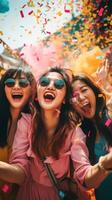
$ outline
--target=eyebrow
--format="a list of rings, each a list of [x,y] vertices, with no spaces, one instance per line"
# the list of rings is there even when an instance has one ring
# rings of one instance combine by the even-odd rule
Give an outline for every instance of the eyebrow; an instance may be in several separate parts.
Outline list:
[[[86,84],[82,86],[79,88],[81,89],[85,87],[88,87]]]

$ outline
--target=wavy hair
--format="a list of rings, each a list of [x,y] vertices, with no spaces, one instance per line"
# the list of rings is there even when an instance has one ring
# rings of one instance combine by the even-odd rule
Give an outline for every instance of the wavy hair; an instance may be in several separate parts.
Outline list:
[[[80,74],[78,75],[74,75],[73,79],[73,83],[78,80],[82,81],[83,82],[92,89],[95,95],[96,99],[96,110],[94,118],[94,123],[93,120],[85,118],[82,121],[80,115],[80,113],[78,113],[79,117],[82,122],[81,125],[82,130],[83,130],[87,137],[86,142],[89,151],[89,155],[91,163],[95,163],[94,145],[95,145],[96,134],[97,130],[98,130],[100,134],[104,136],[109,146],[112,146],[112,124],[111,122],[109,126],[106,125],[107,120],[110,120],[110,118],[108,114],[108,110],[106,104],[106,99],[104,94],[100,88],[99,88],[97,84],[95,84],[93,80],[91,78],[84,74]]]
[[[7,140],[8,134],[7,129],[8,131],[8,122],[10,118],[11,120],[10,108],[10,104],[6,96],[5,89],[5,82],[8,78],[12,78],[12,77],[16,78],[20,78],[23,73],[29,81],[32,86],[32,82],[34,84],[35,81],[33,76],[29,71],[25,72],[24,69],[20,68],[15,69],[13,68],[10,69],[8,69],[2,77],[0,81],[0,147],[3,147],[7,145]],[[27,102],[22,111],[22,112],[27,113],[31,112],[30,111],[28,102]],[[37,94],[32,94],[32,97],[36,95]],[[34,89],[34,86],[33,87]]]
[[[67,135],[69,134],[70,130],[74,128],[75,126],[75,119],[72,113],[73,113],[73,108],[70,102],[70,100],[72,96],[72,89],[70,81],[68,76],[65,70],[61,68],[57,67],[54,67],[52,68],[44,74],[41,76],[44,76],[48,74],[48,73],[55,72],[61,75],[64,81],[65,81],[66,87],[65,103],[63,104],[62,104],[59,122],[53,136],[51,141],[49,145],[50,146],[50,155],[51,155],[56,158],[58,158],[60,149],[63,145]],[[32,147],[34,152],[39,156],[43,156],[47,154],[49,154],[48,150],[47,137],[47,131],[42,118],[41,113],[41,108],[38,103],[36,107],[37,110],[37,114],[34,119],[33,124],[33,132]],[[36,123],[36,127],[35,125]]]

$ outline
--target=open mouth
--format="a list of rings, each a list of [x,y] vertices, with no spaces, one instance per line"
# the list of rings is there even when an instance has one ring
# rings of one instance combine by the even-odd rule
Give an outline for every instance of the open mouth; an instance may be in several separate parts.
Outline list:
[[[51,101],[55,99],[55,95],[52,93],[46,92],[44,95],[44,99],[50,101]]]
[[[12,98],[15,100],[17,100],[20,99],[18,100],[22,99],[23,95],[21,94],[12,94]]]
[[[85,103],[87,104],[83,105],[81,109],[84,111],[82,112],[88,113],[86,112],[90,112],[91,108],[91,104],[89,103]]]

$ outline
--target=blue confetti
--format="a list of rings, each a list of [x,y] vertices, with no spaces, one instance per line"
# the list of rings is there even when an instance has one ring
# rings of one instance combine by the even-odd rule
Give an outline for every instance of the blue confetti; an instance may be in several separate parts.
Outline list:
[[[7,0],[0,0],[0,13],[4,13],[9,11],[9,1]]]

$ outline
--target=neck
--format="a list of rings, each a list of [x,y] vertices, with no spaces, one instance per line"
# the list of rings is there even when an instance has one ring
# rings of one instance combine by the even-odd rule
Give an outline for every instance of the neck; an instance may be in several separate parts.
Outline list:
[[[60,116],[60,112],[59,111],[55,109],[56,110],[51,111],[47,110],[49,111],[43,111],[42,113],[42,117],[44,121],[45,126],[48,132],[48,137],[53,134],[56,128],[59,121]]]
[[[18,109],[11,107],[10,106],[10,110],[12,121],[14,121],[18,119],[20,114],[20,108]]]

